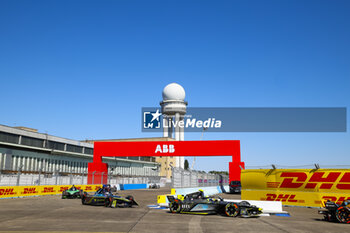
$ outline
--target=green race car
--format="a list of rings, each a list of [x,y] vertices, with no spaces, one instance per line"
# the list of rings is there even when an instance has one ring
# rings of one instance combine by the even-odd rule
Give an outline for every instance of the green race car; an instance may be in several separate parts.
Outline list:
[[[78,198],[80,199],[83,193],[83,190],[77,188],[73,185],[72,187],[62,192],[62,199],[74,199]]]

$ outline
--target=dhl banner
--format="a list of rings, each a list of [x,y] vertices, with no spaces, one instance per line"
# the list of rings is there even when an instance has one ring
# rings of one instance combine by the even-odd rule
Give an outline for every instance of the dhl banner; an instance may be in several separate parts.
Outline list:
[[[324,201],[329,200],[337,203],[341,203],[345,200],[350,198],[350,169],[270,169],[250,169],[246,170],[242,170],[241,178],[242,186],[242,200],[254,200],[281,201],[285,205],[316,207],[322,207]]]
[[[0,198],[5,198],[22,197],[29,196],[48,195],[52,195],[61,194],[64,190],[68,189],[73,185],[44,185],[40,186],[0,186]],[[87,192],[93,192],[101,188],[101,185],[75,185],[78,189],[82,189]]]

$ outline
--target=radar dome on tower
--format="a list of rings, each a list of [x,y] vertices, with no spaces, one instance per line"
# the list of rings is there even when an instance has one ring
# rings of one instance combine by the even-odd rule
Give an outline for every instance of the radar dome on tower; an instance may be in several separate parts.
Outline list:
[[[180,85],[176,83],[170,83],[164,88],[162,93],[163,101],[170,100],[180,100],[184,101],[185,97],[185,92],[184,88]]]

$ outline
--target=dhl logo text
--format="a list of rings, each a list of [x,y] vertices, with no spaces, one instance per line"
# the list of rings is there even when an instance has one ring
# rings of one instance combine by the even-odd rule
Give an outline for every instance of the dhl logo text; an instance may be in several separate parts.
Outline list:
[[[60,187],[59,192],[62,192],[70,188],[68,187]]]
[[[93,190],[92,186],[86,186],[85,189],[85,191],[92,191]]]
[[[342,172],[317,172],[313,173],[311,177],[308,180],[308,174],[305,172],[282,172],[280,176],[284,178],[279,186],[279,182],[267,182],[267,187],[274,188],[300,188],[304,186],[305,189],[313,189],[317,188],[322,189],[331,189],[334,185],[337,189],[344,190],[350,190],[350,172],[344,172],[342,175]]]
[[[285,202],[296,203],[296,202],[300,203],[304,203],[306,201],[304,200],[299,200],[295,199],[296,195],[292,194],[278,194],[280,195],[274,194],[266,194],[266,198],[262,198],[261,200],[272,201],[278,201]]]
[[[54,189],[54,187],[44,187],[42,192],[45,193],[50,193],[55,192]]]
[[[33,194],[37,193],[36,188],[24,188],[22,194]]]
[[[13,195],[17,193],[15,193],[13,188],[3,188],[5,189],[0,189],[0,196],[5,195]]]
[[[328,196],[324,196],[323,195],[322,200],[325,201],[329,200],[335,203],[340,205],[341,203],[342,205],[343,201],[348,200],[350,200],[350,196],[348,197],[344,197]]]

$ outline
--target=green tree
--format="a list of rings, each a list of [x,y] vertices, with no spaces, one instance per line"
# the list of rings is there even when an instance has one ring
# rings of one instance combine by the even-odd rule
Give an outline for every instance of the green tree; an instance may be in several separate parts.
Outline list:
[[[210,174],[224,175],[228,175],[230,174],[226,171],[209,171]]]
[[[189,169],[189,163],[187,159],[185,159],[184,165],[184,169],[187,170]]]

